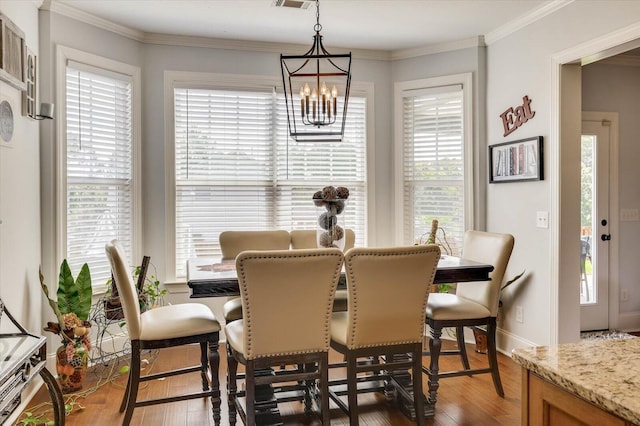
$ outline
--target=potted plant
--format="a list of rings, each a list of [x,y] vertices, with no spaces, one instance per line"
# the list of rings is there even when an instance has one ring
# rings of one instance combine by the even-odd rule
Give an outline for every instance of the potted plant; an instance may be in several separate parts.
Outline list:
[[[75,280],[65,258],[60,267],[59,279],[57,293],[57,301],[51,298],[41,270],[39,275],[42,289],[57,319],[57,322],[47,322],[47,327],[43,330],[58,334],[61,338],[61,344],[56,353],[56,367],[61,388],[66,393],[81,390],[86,372],[91,344],[88,336],[90,331],[91,324],[88,319],[92,303],[92,286],[89,268],[86,262]]]

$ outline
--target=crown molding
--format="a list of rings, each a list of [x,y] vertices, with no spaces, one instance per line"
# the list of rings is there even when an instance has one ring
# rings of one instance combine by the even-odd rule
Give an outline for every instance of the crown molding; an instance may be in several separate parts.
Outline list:
[[[155,33],[145,33],[144,37],[141,41],[148,44],[167,45],[174,46],[195,47],[241,51],[248,51],[284,54],[299,54],[308,50],[309,46],[296,44],[276,43],[213,38],[178,35]],[[390,51],[359,49],[351,49],[352,57],[359,59],[380,60],[390,60],[391,56]],[[348,53],[349,50],[342,48],[327,47],[333,54],[343,53]]]
[[[144,32],[133,29],[76,9],[65,4],[52,0],[45,0],[43,4],[40,8],[46,10],[74,19],[79,21],[114,33],[137,41],[143,41],[144,37]]]
[[[274,53],[295,54],[308,50],[308,46],[294,44],[261,42],[167,34],[153,33],[148,33],[127,27],[79,10],[53,0],[44,0],[41,9],[50,11],[146,44],[193,47]],[[451,42],[433,44],[414,48],[391,50],[354,49],[350,50],[354,59],[390,61],[417,57],[462,49],[486,46],[546,16],[571,3],[576,0],[554,0],[545,4],[541,7],[501,27],[485,36],[479,36]],[[329,48],[335,53],[339,53],[340,48]],[[32,0],[38,2],[43,0]]]
[[[469,48],[482,47],[486,46],[483,35],[466,39],[451,42],[434,44],[415,48],[401,49],[395,50],[391,52],[391,60],[397,60],[406,59],[440,53],[463,49]]]
[[[545,2],[542,6],[518,18],[511,21],[491,32],[485,35],[485,41],[487,45],[494,43],[527,26],[541,19],[574,2],[576,0],[554,0],[549,2]]]

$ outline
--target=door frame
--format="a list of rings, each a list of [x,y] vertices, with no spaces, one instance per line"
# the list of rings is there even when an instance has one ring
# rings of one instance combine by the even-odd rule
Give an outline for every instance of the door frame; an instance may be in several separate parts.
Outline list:
[[[618,328],[619,324],[619,243],[620,239],[619,228],[619,140],[618,136],[619,122],[619,114],[616,112],[582,111],[582,121],[589,121],[593,122],[608,121],[609,137],[609,196],[608,231],[612,237],[608,244],[608,319],[609,329]],[[597,238],[600,233],[594,228],[593,235],[593,239]]]
[[[597,60],[616,55],[630,49],[640,47],[640,22],[557,53],[551,56],[551,87],[550,146],[548,150],[550,166],[550,203],[551,207],[550,230],[550,318],[549,343],[553,345],[560,343],[580,341],[580,333],[579,286],[560,286],[565,279],[569,282],[579,276],[579,262],[571,262],[570,259],[579,259],[580,243],[575,237],[579,232],[579,217],[569,191],[580,191],[575,183],[564,184],[576,179],[569,167],[561,168],[569,143],[561,141],[577,140],[580,136],[581,118],[581,66]],[[619,323],[619,312],[617,288],[617,279],[614,292],[610,291],[610,327],[617,327]],[[618,265],[611,263],[610,268],[618,273]],[[572,153],[568,152],[568,158],[572,158]],[[617,252],[610,254],[618,258]],[[612,229],[612,233],[619,231]],[[612,246],[611,250],[618,250]]]

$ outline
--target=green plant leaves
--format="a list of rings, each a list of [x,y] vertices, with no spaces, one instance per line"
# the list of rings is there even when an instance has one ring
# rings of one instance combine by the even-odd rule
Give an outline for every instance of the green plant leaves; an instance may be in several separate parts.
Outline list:
[[[59,284],[57,292],[57,302],[58,308],[61,314],[74,313],[83,321],[87,320],[91,309],[92,297],[91,279],[88,265],[84,263],[76,281],[73,277],[70,268],[66,259],[61,263],[59,278]]]

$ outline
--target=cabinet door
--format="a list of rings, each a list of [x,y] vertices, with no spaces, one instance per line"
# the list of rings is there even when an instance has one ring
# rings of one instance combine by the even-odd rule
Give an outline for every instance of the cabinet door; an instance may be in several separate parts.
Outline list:
[[[622,426],[630,424],[607,412],[545,380],[529,372],[528,389],[528,426],[574,426],[595,425]]]

